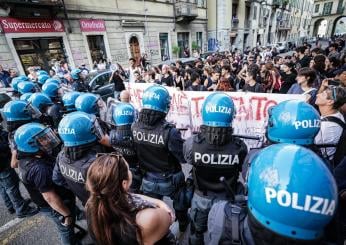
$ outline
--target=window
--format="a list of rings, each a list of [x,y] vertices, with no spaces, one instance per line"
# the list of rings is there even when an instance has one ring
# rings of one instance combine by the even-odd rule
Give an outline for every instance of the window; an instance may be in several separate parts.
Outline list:
[[[177,34],[177,38],[178,46],[180,49],[179,58],[185,58],[190,57],[189,46],[189,32],[178,32]]]
[[[87,38],[87,40],[93,64],[98,64],[99,62],[107,59],[104,42],[103,37],[103,35],[88,35]]]
[[[333,6],[333,2],[327,2],[329,3],[325,3],[324,6],[323,11],[323,15],[327,15],[331,14],[332,6]]]
[[[203,32],[197,32],[196,35],[196,42],[198,47],[198,51],[202,51],[203,39]]]
[[[253,19],[256,20],[257,16],[257,6],[254,6]]]
[[[168,33],[159,33],[160,46],[161,56],[161,61],[168,60],[170,56],[169,53],[169,48],[168,37]]]
[[[197,0],[197,6],[200,7],[204,8],[205,6],[205,0]]]
[[[315,7],[315,11],[313,12],[318,13],[319,11],[320,4],[316,4]]]

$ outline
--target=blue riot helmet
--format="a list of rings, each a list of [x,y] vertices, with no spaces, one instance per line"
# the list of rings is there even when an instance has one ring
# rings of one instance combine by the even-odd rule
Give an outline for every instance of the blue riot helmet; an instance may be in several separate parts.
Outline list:
[[[97,95],[90,93],[84,93],[77,97],[77,99],[75,101],[75,107],[77,111],[81,111],[87,113],[96,115],[100,115],[102,110],[103,111],[106,110],[106,106],[104,102],[99,95]]]
[[[202,117],[203,125],[213,127],[230,127],[232,123],[233,119],[235,115],[235,106],[231,97],[224,93],[217,92],[219,93],[214,93],[209,95],[205,100],[202,107]]]
[[[74,111],[76,110],[75,105],[75,103],[76,99],[82,94],[79,92],[74,91],[72,92],[65,93],[63,97],[62,96],[62,101],[66,111],[69,112]]]
[[[268,112],[269,116],[267,130],[267,136],[270,141],[280,143],[292,143],[302,145],[306,145],[313,144],[316,135],[319,131],[320,127],[320,116],[318,112],[314,107],[307,103],[302,101],[294,100],[290,100],[279,103],[275,106],[270,108]]]
[[[54,99],[58,97],[59,97],[59,92],[60,86],[57,84],[52,82],[48,83],[46,82],[42,87],[42,92],[47,95],[52,99]]]
[[[35,93],[29,98],[29,102],[35,107],[40,110],[41,113],[44,113],[46,107],[47,107],[54,104],[53,103],[51,99],[46,94],[42,93]]]
[[[25,153],[36,153],[40,150],[46,152],[50,152],[56,147],[60,144],[60,140],[56,135],[51,128],[50,128],[38,123],[28,123],[23,125],[16,130],[14,137],[15,142],[17,146],[18,151]]]
[[[38,78],[37,82],[41,85],[45,84],[45,83],[50,77],[50,76],[43,74],[44,75],[39,75]]]
[[[66,147],[70,147],[79,146],[91,143],[101,139],[104,135],[103,131],[95,115],[88,114],[84,112],[73,112],[66,115],[60,122],[58,127],[58,131],[61,139]]]
[[[38,76],[43,75],[50,75],[44,70],[38,70],[36,73]]]
[[[25,79],[24,78],[20,76],[18,77],[14,77],[11,82],[11,85],[14,91],[18,92],[18,85],[19,83],[25,81],[29,81]]]
[[[31,92],[32,93],[36,92],[35,84],[32,82],[27,81],[23,81],[18,83],[18,92],[22,94],[29,93]]]
[[[324,228],[332,219],[335,213],[338,201],[337,187],[333,176],[323,161],[312,151],[304,147],[297,145],[283,143],[281,144],[274,144],[264,149],[252,160],[248,178],[248,208],[252,216],[264,227],[278,234],[292,239],[309,240],[316,240],[322,236]]]
[[[46,83],[51,83],[49,82],[55,83],[59,85],[61,84],[61,80],[53,78],[48,78],[46,81]]]
[[[20,100],[28,101],[31,96],[33,93],[29,92],[30,93],[26,93],[20,96]]]
[[[120,103],[113,108],[112,119],[116,126],[130,125],[134,122],[135,110],[135,109],[131,104],[127,103]]]
[[[142,106],[144,109],[148,109],[165,113],[168,113],[170,106],[171,97],[170,96],[168,91],[164,86],[158,85],[154,85],[149,87],[144,91],[142,98]]]
[[[77,80],[80,78],[79,75],[82,71],[83,70],[81,70],[77,68],[78,69],[74,69],[71,71],[71,75],[72,79]]]

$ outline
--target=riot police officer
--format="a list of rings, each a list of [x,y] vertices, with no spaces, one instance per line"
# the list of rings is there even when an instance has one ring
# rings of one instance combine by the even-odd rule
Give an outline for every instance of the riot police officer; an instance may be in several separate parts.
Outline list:
[[[190,244],[204,244],[204,233],[207,229],[207,221],[208,213],[212,205],[217,201],[227,199],[227,194],[223,185],[220,181],[220,177],[224,177],[227,185],[232,189],[234,193],[240,193],[242,190],[242,185],[237,182],[240,170],[247,153],[247,147],[243,141],[233,136],[232,122],[235,115],[235,107],[231,98],[226,93],[213,93],[206,98],[202,108],[202,124],[199,133],[188,138],[184,144],[184,155],[187,162],[193,166],[192,170],[195,190],[192,200],[190,215],[192,221],[191,228]]]
[[[73,90],[79,92],[88,92],[89,90],[89,85],[84,82],[84,78],[83,75],[82,70],[77,68],[71,71],[71,76],[73,80],[72,87]]]
[[[131,104],[127,103],[121,103],[112,108],[112,119],[114,124],[116,128],[110,131],[109,140],[110,144],[116,152],[120,153],[124,157],[127,162],[132,173],[132,183],[130,189],[131,193],[139,193],[140,188],[142,180],[142,178],[138,164],[138,160],[136,151],[135,151],[132,133],[131,126],[134,121],[135,113],[135,108]]]
[[[38,109],[42,114],[39,121],[43,124],[51,127],[54,125],[54,121],[55,119],[51,117],[48,113],[50,106],[54,105],[53,104],[52,99],[51,101],[50,97],[43,93],[34,93],[29,99],[28,101],[32,104],[31,105]]]
[[[23,81],[18,83],[18,92],[22,95],[26,93],[32,93],[36,92],[35,84],[32,82],[27,81]]]
[[[76,111],[75,104],[76,99],[81,95],[81,94],[82,93],[73,91],[74,92],[69,92],[64,94],[62,98],[63,105],[64,107],[64,111],[65,113],[69,113],[75,111]]]
[[[268,122],[266,128],[266,134],[268,141],[266,145],[280,143],[289,143],[301,145],[309,148],[321,157],[322,157],[320,149],[314,145],[314,139],[320,128],[320,116],[317,110],[311,105],[305,102],[296,100],[286,100],[268,109]],[[243,176],[245,180],[249,165],[249,164],[260,150],[261,149],[252,149],[246,158],[243,168]],[[327,160],[326,163],[328,165]]]
[[[50,78],[49,75],[43,74],[41,75],[39,75],[38,78],[37,82],[40,87],[42,88],[42,87],[49,78]]]
[[[29,92],[27,93],[25,93],[20,96],[20,100],[28,101],[33,93]]]
[[[29,123],[19,127],[14,136],[18,149],[19,169],[19,176],[27,189],[33,202],[38,206],[41,212],[50,218],[56,224],[63,244],[76,244],[74,233],[73,224],[75,217],[74,213],[75,207],[75,197],[73,193],[60,186],[55,185],[52,181],[54,163],[46,158],[46,154],[58,146],[60,142],[58,138],[50,128],[38,123]]]
[[[12,79],[11,84],[13,91],[13,96],[16,100],[17,99],[21,96],[20,95],[18,88],[18,84],[21,82],[25,81],[29,81],[29,79],[25,76],[21,75],[21,76],[16,77]]]
[[[101,153],[104,152],[103,148],[97,143],[103,136],[103,132],[98,122],[98,119],[93,115],[82,112],[73,112],[66,115],[61,121],[58,128],[59,135],[63,142],[63,148],[57,158],[54,170],[53,180],[56,184],[66,186],[80,199],[84,206],[88,198],[88,193],[85,188],[85,183],[87,171],[90,165],[96,158],[97,153]]]
[[[58,126],[58,124],[61,119],[63,115],[62,113],[63,107],[61,103],[61,98],[63,95],[62,89],[61,89],[60,85],[54,82],[46,82],[42,87],[42,93],[43,93],[50,97],[53,103],[53,105],[49,107],[47,113],[50,117],[54,119],[52,127],[56,129]]]
[[[210,211],[208,221],[208,244],[212,245],[221,244],[270,244],[274,245],[289,244],[324,244],[324,230],[335,214],[337,202],[337,190],[335,181],[331,173],[322,160],[312,151],[304,147],[297,145],[283,143],[269,146],[261,151],[252,162],[248,178],[248,209],[240,207],[235,203],[223,201],[216,203]]]
[[[142,181],[142,189],[143,193],[149,196],[160,199],[164,196],[169,196],[173,201],[173,205],[179,224],[179,231],[185,231],[189,222],[187,211],[189,207],[185,199],[185,178],[180,163],[185,163],[182,151],[183,141],[180,133],[173,124],[167,123],[165,119],[170,107],[170,97],[166,88],[159,85],[155,85],[146,89],[143,94],[142,101],[143,106],[138,119],[132,126],[132,132],[140,167],[144,174]]]

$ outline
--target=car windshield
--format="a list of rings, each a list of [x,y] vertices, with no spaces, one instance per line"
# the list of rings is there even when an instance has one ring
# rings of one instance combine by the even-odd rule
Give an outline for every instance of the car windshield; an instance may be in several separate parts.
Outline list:
[[[89,83],[91,80],[99,74],[101,73],[93,72],[93,73],[89,73],[88,76],[87,76],[85,81]]]

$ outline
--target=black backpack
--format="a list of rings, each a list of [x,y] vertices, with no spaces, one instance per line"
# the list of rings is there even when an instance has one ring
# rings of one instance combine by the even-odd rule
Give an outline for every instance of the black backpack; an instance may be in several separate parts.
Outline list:
[[[324,118],[323,117],[322,121],[326,121],[333,122],[339,125],[343,130],[338,143],[336,147],[336,151],[334,155],[333,162],[333,167],[336,167],[343,159],[346,155],[346,123],[345,123],[340,119],[336,117],[332,116],[328,116]]]
[[[8,133],[1,128],[0,129],[0,171],[5,169],[10,166],[11,152],[10,147],[9,149]]]

